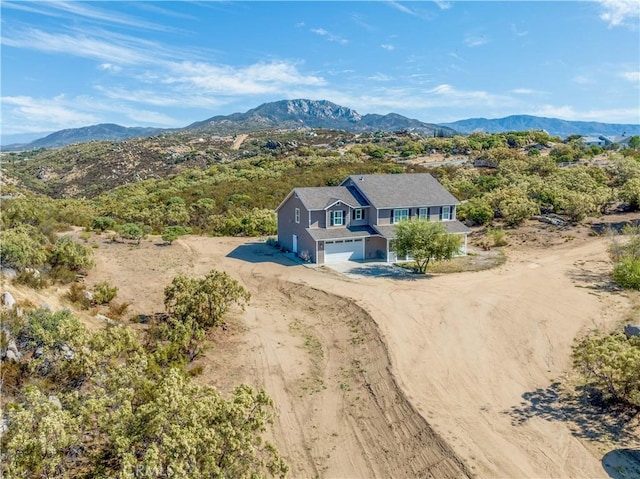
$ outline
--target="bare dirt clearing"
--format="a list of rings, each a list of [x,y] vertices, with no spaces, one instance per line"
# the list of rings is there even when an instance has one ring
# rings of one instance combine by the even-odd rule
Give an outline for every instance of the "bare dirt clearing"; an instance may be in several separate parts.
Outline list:
[[[234,141],[231,147],[232,150],[238,150],[242,144],[246,139],[250,135],[246,134],[239,134],[234,140]]]
[[[608,283],[607,238],[589,237],[587,227],[564,231],[558,242],[546,242],[545,237],[558,238],[558,232],[533,225],[510,237],[506,264],[492,270],[425,277],[388,278],[374,277],[351,278],[324,268],[310,268],[294,263],[260,242],[239,238],[183,237],[171,246],[160,246],[146,240],[139,246],[111,243],[100,237],[91,238],[100,245],[96,252],[97,268],[86,278],[89,285],[105,279],[120,287],[118,301],[131,301],[131,314],[162,311],[163,288],[177,273],[200,276],[213,268],[223,270],[240,280],[253,295],[248,309],[232,314],[227,331],[214,331],[213,346],[200,361],[205,367],[200,380],[228,391],[240,381],[265,388],[274,399],[278,415],[271,437],[291,465],[291,477],[476,477],[611,478],[601,461],[608,452],[625,447],[638,450],[637,436],[617,436],[607,429],[595,427],[585,434],[574,409],[561,405],[556,383],[566,377],[571,366],[570,349],[575,336],[595,327],[605,329],[619,322],[629,312],[629,298]]]

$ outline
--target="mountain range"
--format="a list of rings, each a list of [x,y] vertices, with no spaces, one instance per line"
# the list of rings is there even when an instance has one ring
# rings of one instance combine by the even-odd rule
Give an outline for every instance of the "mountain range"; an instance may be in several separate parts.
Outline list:
[[[511,131],[543,130],[554,136],[564,137],[577,134],[584,136],[615,136],[624,135],[629,136],[640,135],[640,124],[615,124],[595,122],[573,121],[527,115],[513,115],[504,118],[496,119],[476,118],[461,120],[450,123],[442,123],[441,126],[447,126],[463,134],[467,134],[477,131],[492,133]]]
[[[546,130],[550,135],[565,137],[572,134],[587,135],[640,135],[640,124],[613,124],[593,122],[570,121],[526,115],[515,115],[499,119],[476,118],[441,124],[427,123],[394,113],[361,115],[354,110],[325,100],[296,99],[266,103],[246,112],[215,116],[205,120],[193,123],[181,129],[166,129],[139,127],[125,127],[113,124],[102,124],[58,131],[28,143],[7,145],[2,147],[4,151],[59,147],[71,144],[96,140],[120,140],[133,137],[144,137],[173,132],[185,132],[218,134],[222,135],[260,130],[273,129],[323,128],[353,132],[398,131],[408,131],[430,136],[450,136],[480,131],[491,133],[506,131],[524,131],[534,129]]]

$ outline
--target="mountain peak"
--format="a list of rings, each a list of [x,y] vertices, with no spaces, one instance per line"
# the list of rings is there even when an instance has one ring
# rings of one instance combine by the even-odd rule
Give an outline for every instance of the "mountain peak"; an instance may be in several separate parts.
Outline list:
[[[223,127],[228,130],[245,131],[272,128],[316,128],[344,130],[354,132],[372,132],[384,129],[388,131],[407,130],[429,135],[440,134],[451,135],[456,132],[448,128],[409,119],[398,114],[380,115],[361,115],[353,109],[335,104],[326,100],[291,99],[265,103],[244,113],[236,113],[226,116],[217,116],[190,125],[188,129],[218,129]]]

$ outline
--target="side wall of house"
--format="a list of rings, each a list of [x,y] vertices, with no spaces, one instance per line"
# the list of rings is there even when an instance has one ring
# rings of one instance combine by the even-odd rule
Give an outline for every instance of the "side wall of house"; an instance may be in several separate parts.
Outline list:
[[[311,221],[310,228],[326,228],[327,224],[327,218],[326,211],[322,210],[320,211],[311,211]]]
[[[281,206],[277,213],[278,225],[278,241],[282,246],[290,251],[293,251],[293,234],[297,235],[298,241],[298,253],[304,250],[309,250],[310,255],[315,255],[315,243],[306,231],[309,223],[309,214],[300,199],[296,198],[294,194]],[[300,223],[295,223],[295,210],[298,207],[300,211]]]

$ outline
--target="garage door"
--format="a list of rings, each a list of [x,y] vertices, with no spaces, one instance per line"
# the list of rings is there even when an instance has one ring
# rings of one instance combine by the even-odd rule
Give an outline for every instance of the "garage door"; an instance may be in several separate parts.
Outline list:
[[[359,260],[364,259],[364,243],[362,239],[327,241],[325,241],[325,263],[332,263],[353,260]]]

